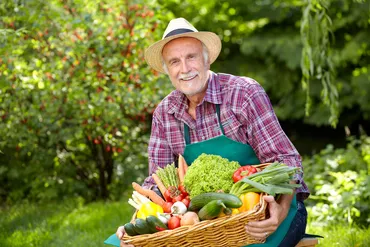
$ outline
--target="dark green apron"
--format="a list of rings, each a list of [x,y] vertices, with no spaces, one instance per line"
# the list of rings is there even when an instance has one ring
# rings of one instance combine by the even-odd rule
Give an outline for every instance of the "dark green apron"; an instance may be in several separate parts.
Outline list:
[[[183,156],[189,165],[200,155],[203,153],[210,154],[219,155],[231,161],[237,161],[241,165],[250,165],[262,163],[258,159],[254,151],[250,145],[241,143],[233,140],[225,136],[223,127],[220,120],[220,106],[216,104],[216,109],[218,120],[222,134],[223,135],[204,141],[196,143],[191,143],[189,131],[189,127],[184,123],[184,135],[186,144]],[[268,237],[265,243],[248,245],[248,247],[277,247],[284,238],[297,211],[297,206],[296,197],[294,196],[287,216],[275,232]]]

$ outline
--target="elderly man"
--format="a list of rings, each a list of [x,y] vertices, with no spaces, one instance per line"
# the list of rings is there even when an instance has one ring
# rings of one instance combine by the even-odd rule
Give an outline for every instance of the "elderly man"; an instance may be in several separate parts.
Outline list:
[[[161,40],[155,43],[147,49],[145,56],[147,63],[154,69],[168,75],[175,89],[160,102],[153,115],[151,136],[148,149],[149,159],[149,174],[155,172],[158,167],[163,167],[175,161],[178,154],[182,154],[189,165],[202,153],[216,154],[233,161],[237,161],[242,165],[264,163],[277,161],[292,166],[301,167],[301,157],[282,129],[275,114],[269,99],[263,88],[254,80],[250,78],[212,72],[209,67],[217,58],[221,49],[221,41],[216,34],[209,32],[199,32],[188,22],[182,18],[177,18],[170,22]],[[245,230],[255,238],[267,240],[262,246],[295,246],[302,237],[305,232],[307,214],[303,201],[309,194],[301,174],[297,174],[292,182],[302,184],[301,188],[297,189],[295,195],[283,195],[277,201],[271,196],[265,196],[264,200],[268,203],[269,218],[265,220],[246,224]],[[144,185],[148,187],[154,183],[149,176],[145,181]],[[123,228],[119,227],[116,234],[121,239],[124,234]]]

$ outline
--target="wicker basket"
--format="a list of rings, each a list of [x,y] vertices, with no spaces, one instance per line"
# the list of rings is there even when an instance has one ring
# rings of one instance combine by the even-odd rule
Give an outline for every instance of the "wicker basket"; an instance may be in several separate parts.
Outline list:
[[[166,230],[151,234],[147,234],[135,236],[124,236],[123,241],[128,244],[133,244],[134,246],[147,247],[185,247],[189,246],[205,247],[228,246],[243,246],[255,243],[262,243],[266,240],[256,239],[247,234],[245,228],[245,224],[250,221],[258,221],[266,218],[266,212],[267,204],[261,195],[260,199],[260,203],[256,205],[254,209],[250,211],[237,214],[236,215],[226,216],[212,220],[206,220],[190,226],[182,226],[173,230]],[[269,164],[262,164],[255,167],[262,168]]]

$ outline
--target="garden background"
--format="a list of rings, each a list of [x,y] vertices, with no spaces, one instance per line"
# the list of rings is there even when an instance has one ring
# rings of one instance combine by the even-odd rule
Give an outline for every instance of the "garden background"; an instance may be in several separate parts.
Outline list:
[[[256,79],[266,90],[284,129],[303,157],[305,179],[312,193],[306,202],[309,212],[308,232],[323,235],[320,246],[370,246],[370,176],[370,138],[367,134],[370,130],[370,0],[183,0],[4,0],[0,4],[0,246],[102,246],[105,238],[130,219],[134,209],[127,203],[133,181],[141,183],[147,175],[147,145],[150,132],[151,114],[159,102],[173,88],[168,79],[152,70],[144,63],[143,52],[148,45],[160,39],[169,19],[184,16],[200,30],[214,31],[222,38],[223,49],[218,59],[210,68],[215,71],[247,76]]]

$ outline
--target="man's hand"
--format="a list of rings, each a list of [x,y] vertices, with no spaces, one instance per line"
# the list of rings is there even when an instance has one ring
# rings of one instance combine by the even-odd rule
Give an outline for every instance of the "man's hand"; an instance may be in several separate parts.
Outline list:
[[[282,195],[281,199],[278,204],[278,202],[276,202],[273,196],[264,196],[264,200],[268,203],[268,207],[270,218],[265,220],[248,222],[245,228],[248,234],[257,239],[265,239],[274,232],[275,232],[278,227],[281,223],[286,217],[288,213],[290,207],[290,203],[293,197],[290,195]]]
[[[125,232],[124,228],[125,227],[121,226],[117,229],[116,234],[116,236],[121,240],[120,247],[134,247],[134,245],[126,244],[122,241],[123,236],[124,238]]]

